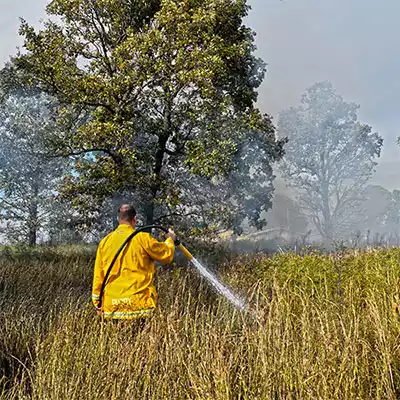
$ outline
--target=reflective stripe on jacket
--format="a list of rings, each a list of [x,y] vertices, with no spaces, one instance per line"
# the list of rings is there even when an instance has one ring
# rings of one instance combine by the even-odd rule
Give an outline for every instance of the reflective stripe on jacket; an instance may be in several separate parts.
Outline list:
[[[120,254],[113,266],[103,293],[102,307],[105,318],[128,319],[149,316],[156,306],[157,293],[153,281],[155,269],[154,262],[168,263],[172,262],[175,248],[173,240],[169,238],[164,242],[159,242],[148,233],[139,232],[131,241]],[[126,239],[135,230],[129,225],[121,224],[117,229],[109,234],[100,243],[97,251],[94,274],[92,293],[93,305],[98,306],[100,291],[104,277],[116,253]]]

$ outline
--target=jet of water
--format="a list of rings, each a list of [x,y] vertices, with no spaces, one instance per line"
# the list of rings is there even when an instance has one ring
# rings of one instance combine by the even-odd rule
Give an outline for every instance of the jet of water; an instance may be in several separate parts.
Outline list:
[[[202,276],[208,280],[215,289],[234,305],[234,306],[243,311],[246,309],[246,304],[244,301],[234,294],[226,287],[208,270],[195,258],[193,257],[191,260],[192,263]]]

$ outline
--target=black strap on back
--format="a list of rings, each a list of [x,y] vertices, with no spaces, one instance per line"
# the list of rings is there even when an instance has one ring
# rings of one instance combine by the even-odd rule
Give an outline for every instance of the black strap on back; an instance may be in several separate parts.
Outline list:
[[[104,292],[105,287],[112,269],[118,257],[124,249],[137,234],[144,231],[151,231],[151,229],[158,229],[163,231],[167,233],[168,229],[158,225],[148,225],[150,226],[146,226],[139,228],[129,235],[127,239],[122,244],[113,258],[103,280],[100,292],[100,297],[99,302],[97,308],[101,309],[102,307],[102,300]]]

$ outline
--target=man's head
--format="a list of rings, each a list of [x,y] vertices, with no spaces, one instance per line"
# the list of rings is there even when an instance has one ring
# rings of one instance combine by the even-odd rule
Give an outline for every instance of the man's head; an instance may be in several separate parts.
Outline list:
[[[119,224],[126,224],[130,225],[134,227],[136,223],[137,218],[136,217],[136,212],[135,208],[131,205],[127,204],[124,204],[119,207],[118,212],[118,220]]]

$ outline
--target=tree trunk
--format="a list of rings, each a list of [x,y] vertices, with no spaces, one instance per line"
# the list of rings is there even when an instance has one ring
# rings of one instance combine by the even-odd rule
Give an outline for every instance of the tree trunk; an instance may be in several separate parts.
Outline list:
[[[31,226],[29,229],[29,246],[36,246],[37,242],[37,230],[36,228]]]
[[[155,180],[151,188],[151,200],[147,203],[145,212],[146,214],[146,224],[150,225],[154,224],[155,201],[159,192],[162,178],[161,175],[166,148],[168,140],[171,134],[171,111],[172,105],[170,100],[167,100],[166,103],[163,114],[164,114],[163,130],[159,137],[158,144],[158,148],[155,157],[155,161],[154,172]]]
[[[29,209],[28,226],[29,230],[28,237],[29,246],[36,246],[37,242],[37,238],[38,220],[38,203],[37,199],[39,191],[36,181],[33,185],[33,195],[30,204]]]
[[[115,194],[112,199],[113,215],[113,229],[115,230],[118,226],[119,225],[118,218],[118,209],[121,205],[122,200],[122,196],[118,194]]]
[[[322,185],[322,212],[323,216],[324,234],[325,238],[331,240],[333,239],[333,230],[332,221],[329,202],[329,184],[325,182]]]
[[[154,202],[152,198],[145,206],[145,209],[146,225],[153,225],[154,223]]]

